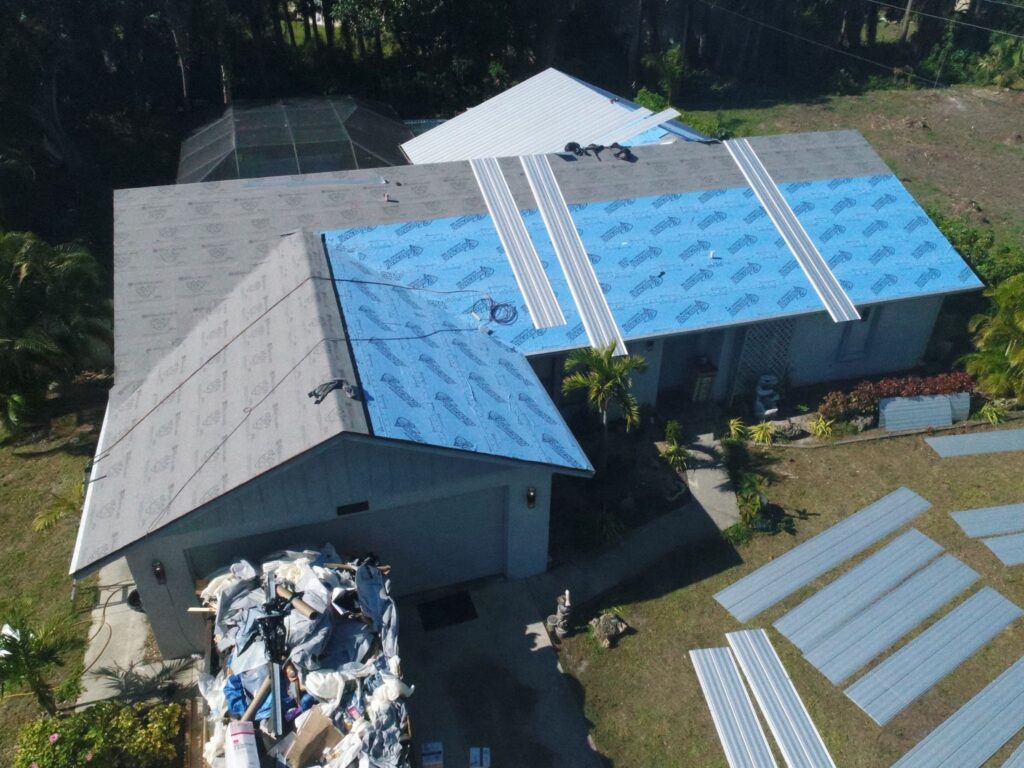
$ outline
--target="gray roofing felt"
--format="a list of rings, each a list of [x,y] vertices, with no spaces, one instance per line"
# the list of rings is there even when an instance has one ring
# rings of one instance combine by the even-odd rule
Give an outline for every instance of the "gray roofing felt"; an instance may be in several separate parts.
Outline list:
[[[964,602],[877,666],[847,689],[845,693],[880,725],[885,724],[996,636],[1022,614],[1020,608],[989,587],[985,587]]]
[[[978,574],[949,554],[941,557],[823,639],[805,654],[806,659],[835,684],[842,682],[971,585],[978,578]]]
[[[845,560],[859,553],[900,527],[930,507],[930,503],[907,488],[900,488],[812,538],[716,594],[715,599],[740,621],[746,621],[838,565]]]
[[[894,764],[893,768],[979,768],[1024,726],[1024,657],[1016,662],[939,726]]]
[[[774,768],[777,764],[746,689],[732,653],[728,647],[690,650],[690,657],[710,711],[730,768]]]
[[[985,508],[981,508],[956,512],[950,514],[967,536],[974,538],[998,535],[1024,531],[1024,503],[1018,503]]]
[[[729,633],[726,636],[759,706],[781,750],[788,768],[834,768],[835,764],[797,691],[764,630],[759,629]]]
[[[355,380],[333,285],[319,237],[299,234],[280,238],[266,261],[243,278],[215,309],[207,312],[174,349],[152,365],[148,376],[128,390],[119,380],[114,386],[95,465],[72,564],[73,572],[97,561],[235,487],[343,431],[368,433],[362,404],[335,390],[319,406],[313,406],[306,393],[331,379]]]
[[[1024,429],[1015,429],[969,434],[926,438],[926,443],[936,451],[940,457],[945,458],[1003,452],[1024,451]]]
[[[915,529],[911,529],[823,588],[780,618],[773,626],[805,653],[880,597],[888,592],[942,552],[942,547]]]

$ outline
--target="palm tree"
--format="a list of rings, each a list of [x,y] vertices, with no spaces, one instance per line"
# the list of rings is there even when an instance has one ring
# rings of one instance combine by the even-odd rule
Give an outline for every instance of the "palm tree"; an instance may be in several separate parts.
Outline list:
[[[565,362],[565,369],[570,372],[562,381],[562,391],[564,395],[579,390],[585,390],[588,404],[601,415],[602,431],[602,468],[607,470],[608,452],[608,424],[609,412],[612,406],[618,407],[623,415],[627,431],[640,423],[639,403],[631,391],[632,382],[631,373],[645,369],[646,362],[643,357],[635,355],[615,356],[615,343],[601,349],[587,347],[575,350],[568,355]]]
[[[965,356],[964,360],[968,372],[977,379],[980,388],[988,395],[994,397],[1014,396],[1020,398],[1024,397],[1024,273],[1009,278],[985,292],[992,301],[990,313],[977,315],[970,320],[969,329],[975,333],[974,344],[976,351]]]
[[[81,640],[69,633],[64,623],[53,623],[34,630],[23,616],[0,629],[0,697],[4,696],[11,686],[25,687],[36,698],[41,708],[54,717],[57,713],[54,690],[47,678],[54,667],[63,666],[67,654],[81,647]]]
[[[104,296],[97,263],[85,249],[77,245],[52,246],[31,233],[0,233],[0,425],[12,428],[32,402],[41,398],[51,383],[67,379],[87,367],[109,365],[111,332],[109,302]]]

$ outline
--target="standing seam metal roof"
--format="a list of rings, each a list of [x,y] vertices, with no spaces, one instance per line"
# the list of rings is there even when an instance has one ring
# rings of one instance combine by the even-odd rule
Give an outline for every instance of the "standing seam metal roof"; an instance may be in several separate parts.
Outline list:
[[[654,115],[651,111],[553,69],[547,69],[432,129],[404,143],[402,148],[413,163],[421,164],[489,157],[506,157],[562,151],[569,141],[585,145],[609,137],[623,136],[621,142],[652,128],[644,119]],[[697,140],[704,139],[702,135],[677,122],[672,132]],[[661,123],[670,123],[670,117],[665,117]]]

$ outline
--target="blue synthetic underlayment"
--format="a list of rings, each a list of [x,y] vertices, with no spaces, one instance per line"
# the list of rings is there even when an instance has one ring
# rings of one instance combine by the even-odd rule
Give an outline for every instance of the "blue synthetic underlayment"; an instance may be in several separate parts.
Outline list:
[[[997,556],[1004,565],[1013,566],[1024,564],[1024,534],[1017,533],[1009,535],[983,539],[984,544]]]
[[[428,294],[408,288],[351,281],[387,282],[386,278],[334,252],[329,258],[374,435],[590,471],[591,465],[524,357],[478,327],[470,317],[454,317]]]
[[[862,304],[926,294],[947,292],[983,287],[981,283],[897,178],[891,174],[875,176],[780,184],[783,195],[854,303]]]
[[[615,318],[626,340],[723,326],[824,310],[821,302],[750,189],[745,188],[641,197],[569,206]],[[482,214],[337,230],[325,233],[330,253],[347,256],[383,274],[387,280],[439,292],[430,297],[454,314],[468,316],[481,297],[516,304],[520,315],[513,325],[493,328],[497,336],[526,355],[585,346],[586,334],[537,209],[523,211],[525,222],[567,321],[566,326],[540,330],[534,329],[489,215]],[[894,177],[871,177],[782,187],[787,196],[800,195],[794,207],[856,302],[877,301],[978,287],[981,283],[927,219]],[[812,212],[801,203],[813,193],[833,192],[828,185],[841,182],[836,188],[854,203],[837,209],[836,219],[847,241],[859,232],[861,208],[870,209],[873,219],[886,220],[886,230],[837,252],[834,235],[812,223],[813,214],[825,205],[816,201]],[[878,210],[858,190],[893,196],[897,201]],[[879,248],[884,258],[874,259]]]

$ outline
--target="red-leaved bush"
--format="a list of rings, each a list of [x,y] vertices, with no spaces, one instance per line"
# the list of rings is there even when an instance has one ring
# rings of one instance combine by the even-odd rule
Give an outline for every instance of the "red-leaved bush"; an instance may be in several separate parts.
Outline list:
[[[824,396],[819,405],[819,413],[825,418],[831,420],[844,420],[856,416],[873,416],[881,399],[892,397],[910,397],[924,395],[954,394],[963,392],[974,393],[975,383],[971,376],[963,372],[951,372],[924,378],[912,376],[860,382],[848,392],[834,391]]]

